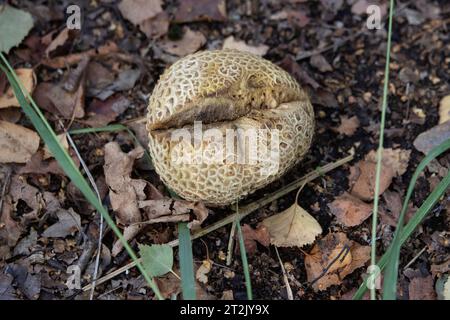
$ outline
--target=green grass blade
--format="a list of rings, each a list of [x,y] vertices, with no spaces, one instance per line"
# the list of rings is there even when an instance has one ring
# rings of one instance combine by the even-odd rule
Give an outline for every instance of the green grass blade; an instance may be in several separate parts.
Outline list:
[[[194,271],[193,267],[194,263],[193,261],[192,246],[190,231],[186,223],[178,223],[179,241],[179,258],[180,262],[181,282],[182,287],[183,299],[188,300],[196,300],[196,293]]]
[[[383,299],[388,300],[392,300],[396,299],[396,295],[400,250],[401,246],[400,239],[403,228],[405,216],[408,208],[408,204],[413,192],[417,180],[428,164],[442,153],[450,149],[450,139],[449,139],[429,152],[425,158],[421,162],[415,171],[408,187],[407,193],[404,200],[402,209],[398,219],[397,226],[391,246],[392,246],[392,251],[386,266],[386,270],[384,274]],[[442,195],[438,192],[445,192],[445,190],[438,190],[436,194],[438,198]]]
[[[399,232],[399,236],[397,236],[398,242],[391,244],[377,264],[380,270],[384,270],[391,258],[392,253],[395,252],[394,246],[398,247],[397,250],[400,250],[401,246],[405,243],[417,227],[423,220],[449,186],[450,184],[450,171],[426,199],[416,213],[406,225]],[[434,159],[441,154],[449,149],[450,149],[450,138],[430,151],[430,152],[419,164],[414,173],[405,198],[404,206],[402,209],[401,216],[403,221],[406,210],[405,206],[411,197],[414,186],[417,179],[426,166]],[[366,291],[367,289],[367,280],[365,280],[355,294],[353,299],[361,299]]]
[[[389,76],[390,55],[391,47],[392,29],[392,25],[394,6],[394,0],[390,0],[389,19],[387,42],[385,72],[383,93],[382,106],[382,111],[380,124],[379,145],[377,152],[377,159],[375,183],[375,188],[372,221],[372,228],[371,232],[372,236],[371,243],[371,265],[376,265],[376,251],[377,237],[376,233],[378,220],[378,208],[380,184],[382,157],[384,142],[384,133],[387,103]],[[371,287],[371,300],[375,300],[375,288]]]
[[[238,235],[240,252],[241,256],[244,274],[247,296],[248,300],[253,300],[251,281],[248,263],[246,251],[244,241],[244,239],[241,226],[240,221],[237,221],[236,226],[236,230]]]
[[[72,159],[64,148],[62,147],[53,130],[29,94],[25,98],[23,87],[20,83],[17,76],[2,53],[0,53],[0,56],[4,64],[0,63],[0,69],[5,73],[16,96],[24,112],[28,117],[39,134],[61,167],[72,182],[76,185],[86,198],[100,213],[117,236],[132,259],[137,263],[137,267],[155,293],[158,298],[163,299],[156,285],[150,277],[148,276],[133,250],[129,245],[114,222],[74,163]]]

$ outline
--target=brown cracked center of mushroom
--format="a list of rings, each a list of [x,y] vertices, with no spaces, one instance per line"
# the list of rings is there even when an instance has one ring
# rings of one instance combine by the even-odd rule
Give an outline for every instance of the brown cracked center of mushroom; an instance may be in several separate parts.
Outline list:
[[[310,147],[314,129],[314,115],[312,106],[306,93],[288,73],[270,62],[252,54],[233,50],[202,51],[182,58],[166,70],[160,78],[150,98],[148,113],[149,146],[156,170],[165,184],[183,198],[192,201],[202,201],[209,205],[224,206],[236,201],[275,180],[300,161]]]

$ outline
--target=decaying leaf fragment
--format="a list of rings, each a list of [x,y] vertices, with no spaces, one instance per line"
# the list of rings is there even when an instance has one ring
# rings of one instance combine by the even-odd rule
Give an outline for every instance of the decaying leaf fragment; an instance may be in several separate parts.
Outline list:
[[[305,264],[308,280],[315,291],[321,291],[326,289],[332,285],[340,284],[343,278],[350,274],[358,268],[363,266],[370,259],[370,247],[361,245],[353,241],[348,239],[344,233],[330,233],[316,244],[311,251],[305,258]]]
[[[278,247],[290,247],[294,246],[301,247],[305,245],[313,243],[315,240],[316,236],[322,233],[322,229],[319,223],[306,211],[296,203],[295,203],[286,210],[280,213],[267,218],[261,223],[268,229],[270,236],[270,243]]]

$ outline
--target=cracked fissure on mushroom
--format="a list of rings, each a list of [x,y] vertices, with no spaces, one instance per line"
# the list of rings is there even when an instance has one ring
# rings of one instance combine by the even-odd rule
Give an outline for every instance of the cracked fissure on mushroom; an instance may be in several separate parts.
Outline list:
[[[165,71],[160,78],[150,98],[148,109],[147,126],[149,133],[149,146],[156,170],[165,184],[180,196],[191,201],[202,201],[206,204],[216,206],[228,205],[277,179],[301,160],[310,147],[314,130],[314,111],[307,94],[289,74],[277,66],[266,60],[252,54],[233,50],[218,50],[195,53],[180,59]],[[198,161],[198,150],[213,153],[214,161]],[[246,155],[255,156],[252,150],[257,146],[256,161],[229,161]],[[203,126],[201,138],[195,136],[194,125],[199,120]],[[237,133],[232,137],[233,147],[227,147],[227,129]],[[266,134],[267,130],[271,132],[277,132],[278,139],[275,147],[271,135]],[[180,134],[180,129],[190,137],[186,139],[173,138]],[[249,132],[256,132],[256,140],[245,139]],[[205,139],[205,133],[212,130],[214,138]],[[191,161],[173,161],[179,157],[191,159]],[[273,158],[273,152],[274,148],[278,151]],[[196,143],[190,143],[191,136]],[[272,169],[276,160],[276,170]]]

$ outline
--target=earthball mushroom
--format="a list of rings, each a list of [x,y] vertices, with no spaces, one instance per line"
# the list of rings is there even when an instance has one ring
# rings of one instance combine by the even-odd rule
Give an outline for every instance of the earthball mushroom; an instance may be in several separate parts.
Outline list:
[[[259,56],[235,50],[216,50],[199,52],[182,58],[165,70],[155,87],[149,101],[147,120],[147,129],[149,133],[149,147],[156,171],[166,185],[180,196],[190,201],[202,201],[209,206],[225,206],[238,200],[277,179],[301,160],[310,147],[314,131],[314,111],[307,94],[286,71]]]

